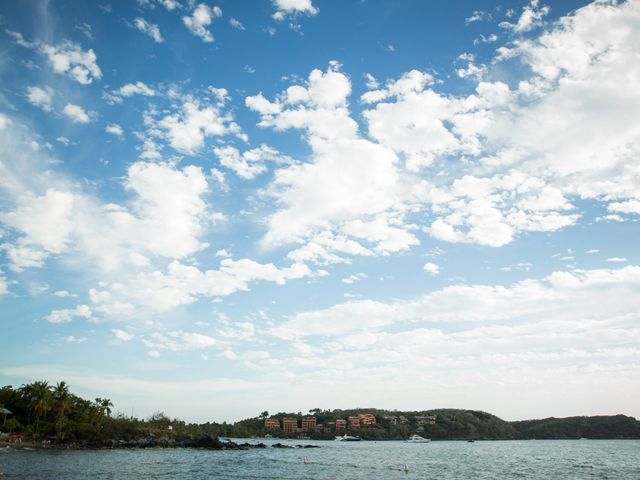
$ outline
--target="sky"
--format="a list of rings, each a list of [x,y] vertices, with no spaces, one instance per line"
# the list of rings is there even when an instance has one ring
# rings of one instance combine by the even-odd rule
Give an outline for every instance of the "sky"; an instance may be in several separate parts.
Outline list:
[[[142,417],[158,411],[190,421],[232,421],[269,412],[366,407],[412,410],[452,407],[489,411],[507,420],[619,413],[640,417],[640,1],[508,1],[256,0],[251,2],[171,0],[103,1],[24,0],[0,5],[0,385],[64,380],[81,396],[111,398],[117,411]]]

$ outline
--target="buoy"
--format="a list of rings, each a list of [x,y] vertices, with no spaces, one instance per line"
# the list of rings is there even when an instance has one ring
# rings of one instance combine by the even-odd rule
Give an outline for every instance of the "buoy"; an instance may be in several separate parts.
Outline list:
[[[308,457],[305,456],[303,460],[304,464],[308,464],[309,462]]]

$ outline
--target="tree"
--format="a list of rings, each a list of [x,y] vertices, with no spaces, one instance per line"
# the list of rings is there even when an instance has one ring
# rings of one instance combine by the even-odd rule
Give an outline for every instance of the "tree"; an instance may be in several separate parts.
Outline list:
[[[106,416],[110,416],[112,410],[113,404],[110,399],[96,398],[94,404],[98,412],[100,419]]]
[[[269,412],[265,410],[266,411],[264,411],[260,414],[260,418],[265,419],[269,417]]]
[[[37,434],[39,431],[39,424],[40,418],[46,415],[52,407],[52,394],[47,381],[36,381],[31,385],[29,402],[36,419],[36,425],[35,430]]]

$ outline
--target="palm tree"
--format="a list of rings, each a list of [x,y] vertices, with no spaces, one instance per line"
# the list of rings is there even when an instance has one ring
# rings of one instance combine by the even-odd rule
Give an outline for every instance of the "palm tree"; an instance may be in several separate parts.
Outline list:
[[[64,416],[69,409],[71,405],[71,396],[68,384],[64,381],[62,381],[57,383],[55,387],[53,387],[52,391],[56,406],[58,416]]]
[[[103,416],[109,416],[111,413],[111,407],[113,407],[112,403],[109,399],[97,398],[96,397],[93,407],[96,413],[96,423],[102,420]]]
[[[39,422],[40,418],[48,413],[52,405],[52,397],[50,388],[47,381],[36,381],[31,386],[30,404],[36,418],[36,434],[39,430]]]
[[[58,436],[62,438],[65,436],[63,431],[62,431],[67,422],[65,414],[71,408],[72,396],[70,393],[68,384],[64,381],[62,381],[57,383],[52,392],[55,403],[55,407],[57,411],[55,425]]]

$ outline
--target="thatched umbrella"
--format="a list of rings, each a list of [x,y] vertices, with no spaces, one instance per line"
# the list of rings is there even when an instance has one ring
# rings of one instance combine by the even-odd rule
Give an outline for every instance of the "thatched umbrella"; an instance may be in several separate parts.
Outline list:
[[[12,413],[11,411],[3,407],[0,407],[0,413],[4,415],[3,423],[3,427],[5,425],[6,421],[6,417],[7,415],[11,415]]]

